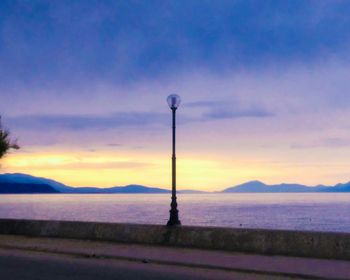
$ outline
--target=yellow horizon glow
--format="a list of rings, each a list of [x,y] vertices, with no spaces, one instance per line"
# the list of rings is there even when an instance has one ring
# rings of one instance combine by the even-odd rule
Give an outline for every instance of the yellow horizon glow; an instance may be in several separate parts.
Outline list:
[[[3,171],[13,173],[23,173],[55,180],[69,186],[78,187],[88,186],[104,188],[134,184],[171,189],[171,161],[169,155],[164,153],[149,153],[142,151],[118,151],[102,150],[94,153],[78,150],[74,151],[62,148],[61,149],[27,153],[23,152],[15,152],[3,159],[2,166]],[[338,172],[346,174],[349,165],[345,160],[331,163],[333,169],[328,165],[320,165],[316,166],[312,163],[300,164],[280,162],[276,162],[272,159],[264,159],[256,155],[250,157],[237,154],[234,160],[228,157],[208,155],[199,156],[183,152],[177,162],[177,181],[178,189],[188,189],[208,191],[217,191],[252,180],[260,180],[268,184],[289,183],[298,183],[311,185],[335,183],[333,173]],[[340,182],[347,176],[338,176]],[[331,173],[325,173],[326,169]]]
[[[77,151],[73,152],[63,151],[64,152],[45,151],[47,152],[25,153],[14,153],[4,159],[3,167],[6,172],[17,173],[23,173],[52,179],[67,185],[76,187],[89,186],[102,187],[102,188],[132,184],[139,184],[149,186],[160,187],[170,189],[171,183],[171,163],[169,155],[158,154],[153,156],[149,154],[137,154],[106,151],[91,154]],[[265,175],[270,171],[261,169],[254,167],[244,167],[232,166],[236,172],[236,175],[232,175],[231,166],[226,166],[216,159],[203,158],[197,159],[190,156],[182,155],[177,162],[177,183],[179,189],[191,189],[209,191],[220,190],[233,184],[227,181],[243,181],[252,171],[256,174]]]

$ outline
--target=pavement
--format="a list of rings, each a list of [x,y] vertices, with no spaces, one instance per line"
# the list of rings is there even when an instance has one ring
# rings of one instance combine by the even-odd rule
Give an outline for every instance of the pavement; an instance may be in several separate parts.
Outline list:
[[[54,238],[30,237],[10,235],[0,235],[0,271],[1,279],[53,279],[187,279],[302,279],[350,279],[350,261],[278,256],[268,256],[237,253],[221,251],[141,245],[137,244],[122,244],[118,243]]]

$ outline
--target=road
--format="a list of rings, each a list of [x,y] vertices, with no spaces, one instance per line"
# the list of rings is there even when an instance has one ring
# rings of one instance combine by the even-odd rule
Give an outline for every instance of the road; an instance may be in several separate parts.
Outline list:
[[[51,280],[66,279],[70,280],[81,279],[141,279],[205,279],[239,279],[275,280],[296,279],[350,279],[350,262],[344,260],[318,259],[283,256],[271,256],[221,251],[148,245],[144,244],[132,244],[84,240],[41,237],[33,237],[13,235],[0,235],[0,279],[19,280]]]
[[[16,250],[0,249],[0,271],[1,279],[18,280],[82,280],[94,280],[99,279],[108,280],[123,279],[156,280],[167,279],[171,280],[186,279],[209,279],[221,280],[228,279],[246,280],[249,279],[264,280],[291,279],[291,278],[267,275],[259,275],[251,273],[242,273],[211,269],[205,269],[171,265],[163,265],[148,263],[110,259],[85,258],[66,255],[39,252]]]

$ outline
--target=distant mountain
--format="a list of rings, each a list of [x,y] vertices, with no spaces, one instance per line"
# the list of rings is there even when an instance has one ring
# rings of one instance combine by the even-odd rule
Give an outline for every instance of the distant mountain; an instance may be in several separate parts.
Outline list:
[[[139,185],[128,185],[126,186],[121,187],[103,188],[98,188],[88,187],[74,188],[74,192],[77,193],[170,193],[170,191],[165,189],[148,187]]]
[[[198,194],[209,193],[205,191],[191,190],[178,190],[177,193],[182,194]]]
[[[171,191],[166,189],[150,187],[139,185],[118,186],[109,188],[85,187],[71,187],[50,179],[32,176],[26,174],[16,173],[14,174],[0,174],[0,187],[4,185],[3,190],[10,188],[13,193],[40,193],[52,193],[52,191],[62,193],[99,193],[103,194],[114,193],[125,193],[134,194],[138,193],[149,194],[155,194],[170,193]],[[312,186],[307,186],[299,184],[281,184],[269,185],[259,181],[252,181],[232,187],[216,193],[290,193],[323,192],[350,192],[350,182],[343,184],[338,184],[334,186],[326,186],[322,185]],[[205,193],[205,192],[193,190],[179,190],[178,194],[194,194]],[[0,189],[0,193],[3,193]]]
[[[128,186],[120,187],[116,187],[110,188],[110,192],[115,193],[170,193],[170,191],[165,189],[149,187],[144,186],[140,185],[126,185]]]
[[[48,185],[52,187],[59,192],[69,193],[70,192],[74,192],[75,188],[69,187],[63,184],[53,180],[29,175],[25,174],[17,173],[12,174],[9,173],[5,174],[0,174],[0,183],[13,183],[34,184],[44,184]]]
[[[65,193],[170,193],[170,191],[165,189],[149,187],[144,186],[140,185],[130,185],[119,187],[106,188],[86,187],[73,187],[67,186],[54,180],[18,173],[11,174],[0,174],[0,183],[18,183],[24,185],[28,184],[28,190],[31,187],[35,187],[38,185],[47,185],[53,188],[56,192]]]
[[[38,194],[59,193],[59,191],[58,191],[49,185],[45,184],[36,184],[16,183],[11,183],[1,182],[0,185],[0,194]]]
[[[228,188],[222,191],[225,193],[290,193],[295,192],[293,193],[308,192],[322,192],[334,190],[335,191],[334,187],[328,187],[320,185],[321,186],[311,187],[299,184],[287,184],[267,185],[259,181],[251,181],[246,183],[233,187]],[[350,187],[349,190],[350,192]]]
[[[338,184],[333,187],[329,187],[325,188],[324,192],[350,192],[350,182],[343,184]]]

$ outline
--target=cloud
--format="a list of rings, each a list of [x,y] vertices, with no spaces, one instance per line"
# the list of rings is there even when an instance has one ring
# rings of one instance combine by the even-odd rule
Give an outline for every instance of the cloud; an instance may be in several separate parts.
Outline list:
[[[66,163],[52,164],[48,163],[42,164],[31,164],[23,167],[23,169],[27,167],[31,169],[47,170],[68,169],[66,170],[79,169],[95,170],[98,169],[135,169],[146,168],[153,165],[152,163],[143,162],[123,161],[124,162],[116,161],[96,162],[83,162],[79,161],[79,162]]]
[[[31,115],[25,116],[25,115],[9,118],[8,119],[9,124],[17,129],[34,130],[44,131],[47,130],[55,130],[60,129],[72,131],[89,130],[104,130],[122,127],[138,127],[167,124],[169,120],[168,114],[144,112],[120,112],[104,116],[98,115]]]
[[[197,108],[210,107],[208,108],[217,107],[221,107],[227,105],[227,102],[221,101],[209,101],[205,100],[207,101],[198,101],[185,103],[185,106],[192,108]],[[230,102],[231,104],[231,101]]]
[[[191,102],[186,104],[187,107],[194,108],[198,108],[200,109],[204,107],[205,111],[202,115],[201,120],[214,120],[225,119],[248,118],[260,118],[271,117],[275,115],[275,114],[267,110],[261,106],[256,105],[252,104],[246,105],[239,104],[238,102],[226,101],[199,101],[195,102]]]
[[[209,111],[203,114],[205,119],[224,119],[247,118],[262,118],[274,116],[273,112],[270,112],[263,108],[256,105],[242,106],[237,106],[234,104],[226,103],[218,106],[216,102],[211,106],[209,106]]]
[[[19,130],[31,130],[44,132],[57,130],[68,131],[99,130],[105,130],[119,128],[137,127],[141,129],[145,127],[152,127],[169,125],[170,121],[170,113],[144,112],[118,112],[106,115],[99,115],[87,114],[83,115],[63,114],[43,114],[23,115],[7,118],[7,122],[9,126]],[[210,120],[220,119],[253,117],[257,118],[274,116],[272,113],[256,106],[251,106],[247,108],[238,108],[230,103],[218,102],[201,101],[187,104],[188,107],[206,108],[205,113],[200,113],[197,117],[182,115],[178,121],[179,125],[194,122],[204,122]],[[117,143],[110,143],[106,145],[113,148],[122,145]]]
[[[125,83],[137,80],[158,78],[179,69],[187,69],[193,65],[213,70],[217,73],[225,68],[238,69],[244,65],[254,68],[258,65],[264,67],[267,60],[293,60],[298,59],[310,61],[316,57],[323,57],[325,53],[334,53],[347,48],[350,39],[348,32],[350,25],[349,17],[350,5],[348,1],[251,1],[247,0],[235,1],[89,1],[82,1],[4,1],[0,1],[0,11],[7,16],[0,17],[1,40],[0,53],[0,65],[1,87],[6,83],[9,88],[15,82],[25,86],[29,83],[37,85],[52,84],[58,81],[73,85],[79,82],[102,80]]]
[[[295,143],[291,145],[290,146],[291,149],[298,149],[327,148],[343,148],[350,147],[350,139],[338,138],[326,138],[315,141],[306,143]]]
[[[205,114],[204,113],[204,118],[207,119],[226,119],[247,118],[260,118],[271,117],[275,115],[272,113],[259,108],[250,108],[250,109],[234,111],[229,110],[225,109],[220,109],[212,110],[212,111]]]
[[[118,143],[110,143],[106,145],[109,147],[119,147],[122,145]]]

